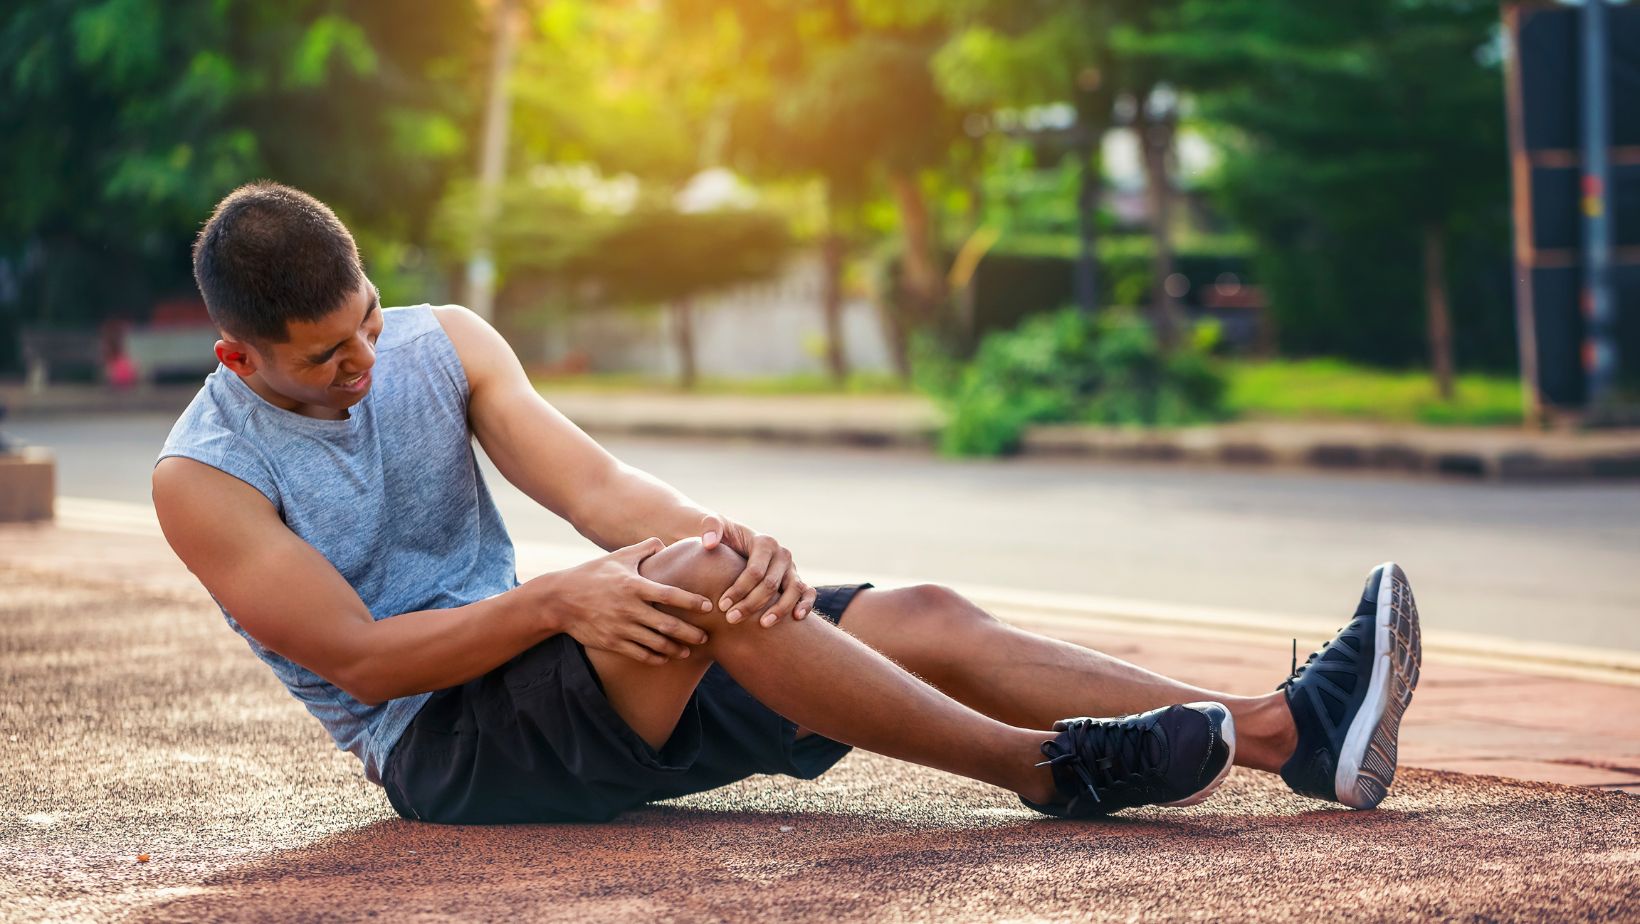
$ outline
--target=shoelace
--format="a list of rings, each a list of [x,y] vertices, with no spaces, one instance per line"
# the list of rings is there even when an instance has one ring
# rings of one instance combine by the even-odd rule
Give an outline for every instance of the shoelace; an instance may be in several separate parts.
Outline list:
[[[1142,741],[1153,730],[1148,726],[1140,727],[1123,720],[1098,720],[1070,725],[1066,730],[1071,738],[1069,749],[1060,750],[1056,739],[1044,742],[1041,752],[1050,759],[1037,763],[1038,767],[1068,764],[1095,802],[1103,802],[1099,791],[1130,787],[1146,787],[1151,782],[1148,777],[1159,772],[1159,767],[1144,768]],[[1079,755],[1088,750],[1101,755],[1091,766]],[[1128,771],[1124,774],[1118,774],[1115,769],[1118,763]]]
[[[1297,642],[1295,637],[1292,641],[1292,664],[1288,678],[1279,685],[1277,689],[1284,689],[1296,682],[1299,678],[1332,644],[1332,639],[1326,642],[1309,656],[1303,666],[1298,665],[1296,656],[1297,648]]]

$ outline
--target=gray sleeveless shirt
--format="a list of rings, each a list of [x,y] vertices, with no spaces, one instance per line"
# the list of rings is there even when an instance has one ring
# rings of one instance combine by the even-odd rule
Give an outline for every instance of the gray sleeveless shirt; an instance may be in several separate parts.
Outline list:
[[[160,456],[192,458],[244,481],[265,495],[289,528],[329,560],[355,590],[376,620],[418,610],[459,607],[516,587],[514,551],[475,460],[467,418],[468,383],[457,353],[429,306],[385,310],[370,392],[343,420],[314,419],[269,405],[235,374],[219,366],[173,427]],[[301,703],[323,724],[339,747],[361,758],[366,778],[379,783],[386,757],[429,694],[417,694],[369,707],[313,673],[259,644],[223,609],[224,617]]]

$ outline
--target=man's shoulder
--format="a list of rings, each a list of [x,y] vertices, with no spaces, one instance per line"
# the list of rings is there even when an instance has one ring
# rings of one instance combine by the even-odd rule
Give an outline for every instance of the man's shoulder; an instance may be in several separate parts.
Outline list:
[[[460,305],[442,305],[423,304],[387,308],[383,310],[384,327],[377,345],[378,354],[415,346],[425,348],[429,343],[448,344],[454,356],[466,364],[463,347],[470,340],[475,327],[484,324],[472,311]],[[428,337],[435,334],[440,335],[429,341]]]
[[[516,358],[510,346],[489,323],[472,310],[460,305],[450,304],[437,306],[426,306],[429,315],[448,341],[469,386],[477,386],[503,366],[509,358],[516,364]]]
[[[278,509],[282,503],[266,440],[255,437],[255,420],[260,403],[245,384],[225,369],[220,368],[209,376],[199,391],[174,424],[155,460],[154,478],[165,477],[181,483],[215,480],[220,474],[254,487]],[[183,460],[184,465],[171,460]]]
[[[232,387],[235,383],[226,377],[233,375],[220,367],[205,378],[199,390],[174,423],[163,445],[160,458],[190,447],[211,447],[218,450],[237,440],[252,405],[237,399]]]

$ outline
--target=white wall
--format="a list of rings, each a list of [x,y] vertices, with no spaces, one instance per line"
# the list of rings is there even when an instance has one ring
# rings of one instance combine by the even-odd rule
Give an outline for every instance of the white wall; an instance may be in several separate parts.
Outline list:
[[[825,372],[823,320],[820,303],[820,261],[813,253],[795,260],[785,274],[766,282],[742,286],[694,300],[697,369],[703,377],[748,378]],[[586,356],[594,372],[634,372],[672,377],[678,373],[669,312],[659,309],[587,311],[551,326],[545,333],[545,356],[555,364],[578,352]],[[869,299],[846,296],[843,311],[844,351],[851,370],[885,372],[893,367],[878,310]]]

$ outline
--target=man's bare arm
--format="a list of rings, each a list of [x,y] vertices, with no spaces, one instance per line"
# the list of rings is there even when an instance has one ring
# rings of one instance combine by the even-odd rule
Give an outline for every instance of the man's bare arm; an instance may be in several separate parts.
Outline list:
[[[608,649],[651,664],[687,655],[687,645],[704,642],[704,633],[644,602],[699,609],[710,605],[699,596],[639,578],[636,565],[661,545],[636,546],[572,569],[543,575],[512,590],[466,606],[410,612],[377,622],[343,576],[316,550],[289,530],[265,496],[236,478],[194,460],[167,457],[153,471],[155,509],[170,546],[237,622],[261,644],[310,670],[362,702],[369,703],[454,686],[481,675],[555,633],[568,631],[587,646]],[[611,594],[611,584],[625,592]]]
[[[797,575],[790,551],[771,537],[706,510],[661,481],[616,459],[536,393],[510,345],[489,325],[465,308],[449,306],[435,309],[462,362],[470,387],[469,421],[483,448],[507,479],[539,503],[568,520],[582,534],[607,550],[655,535],[669,542],[700,535],[710,548],[720,541],[746,558],[746,569],[719,603],[731,623],[750,618],[767,627],[787,616],[802,620],[812,608],[816,592]]]
[[[625,546],[653,535],[669,543],[699,535],[710,513],[662,481],[621,462],[550,405],[533,387],[512,348],[493,328],[464,307],[448,306],[434,309],[466,370],[470,390],[469,422],[481,445],[505,478],[537,502],[570,522],[579,532],[606,550]]]

